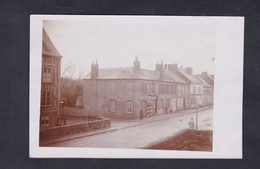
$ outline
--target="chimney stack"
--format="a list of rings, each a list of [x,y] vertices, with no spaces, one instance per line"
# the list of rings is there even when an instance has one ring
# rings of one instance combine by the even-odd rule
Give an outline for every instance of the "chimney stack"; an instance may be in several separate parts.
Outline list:
[[[140,61],[138,60],[138,56],[135,57],[134,65],[133,66],[135,70],[140,70]]]
[[[187,67],[185,70],[188,74],[193,75],[193,71],[192,67]]]
[[[205,77],[209,76],[208,75],[207,72],[202,72],[202,76]]]
[[[91,79],[97,79],[98,78],[99,70],[99,66],[97,62],[97,58],[96,61],[96,63],[93,62],[91,66]]]
[[[168,64],[168,70],[172,71],[173,72],[177,70],[178,68],[178,64]]]
[[[156,67],[156,71],[159,71],[159,78],[160,80],[164,80],[164,75],[165,71],[164,73],[165,65],[164,67],[163,62],[161,59],[161,64],[158,64],[157,62]]]

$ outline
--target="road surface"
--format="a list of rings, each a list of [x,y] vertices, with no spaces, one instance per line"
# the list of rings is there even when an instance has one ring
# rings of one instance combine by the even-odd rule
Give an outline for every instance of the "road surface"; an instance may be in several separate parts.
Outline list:
[[[133,125],[128,125],[131,127],[123,127],[120,129],[110,132],[78,138],[70,140],[60,142],[48,145],[48,147],[81,147],[104,148],[141,148],[161,139],[171,136],[175,134],[181,130],[188,128],[188,123],[192,117],[196,124],[196,113],[189,113],[176,115],[162,119],[152,121],[148,119],[144,119],[144,121],[132,121]],[[212,130],[212,119],[213,115],[212,113],[212,109],[201,111],[198,114],[198,128],[204,130]],[[119,125],[121,124],[113,123],[112,121],[112,126],[115,125]]]

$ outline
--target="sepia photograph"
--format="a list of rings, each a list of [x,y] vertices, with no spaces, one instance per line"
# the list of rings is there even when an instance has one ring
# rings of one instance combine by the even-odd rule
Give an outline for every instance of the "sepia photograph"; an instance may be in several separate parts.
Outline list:
[[[243,17],[184,17],[162,16],[80,16],[46,16],[31,16],[31,34],[31,48],[30,93],[31,97],[30,106],[30,149],[35,148],[31,157],[57,157],[144,158],[192,158],[223,157],[227,156],[237,158],[241,158],[242,146],[242,114],[243,60]],[[115,155],[110,155],[123,150],[130,155],[119,153]],[[83,154],[85,149],[96,153]],[[61,151],[64,155],[58,155],[53,151]]]

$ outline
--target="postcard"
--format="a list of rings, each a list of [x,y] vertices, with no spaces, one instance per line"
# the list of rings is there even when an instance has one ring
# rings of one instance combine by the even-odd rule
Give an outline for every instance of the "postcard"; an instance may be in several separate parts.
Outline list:
[[[65,15],[31,15],[30,22],[30,130],[30,158],[173,158],[216,159],[221,158],[242,159],[242,114],[243,68],[244,17],[174,16],[153,16],[81,15],[77,16]]]

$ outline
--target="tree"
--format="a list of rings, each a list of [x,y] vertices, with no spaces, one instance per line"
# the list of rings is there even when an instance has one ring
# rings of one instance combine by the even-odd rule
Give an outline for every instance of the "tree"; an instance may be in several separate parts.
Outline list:
[[[83,72],[81,71],[79,71],[79,78],[77,79],[73,79],[73,77],[75,73],[75,68],[71,66],[67,66],[69,67],[66,67],[62,74],[61,81],[60,79],[61,85],[60,89],[61,91],[61,99],[64,103],[65,106],[75,106],[77,99],[80,95],[82,98],[83,94],[83,82],[82,78],[83,76]]]

